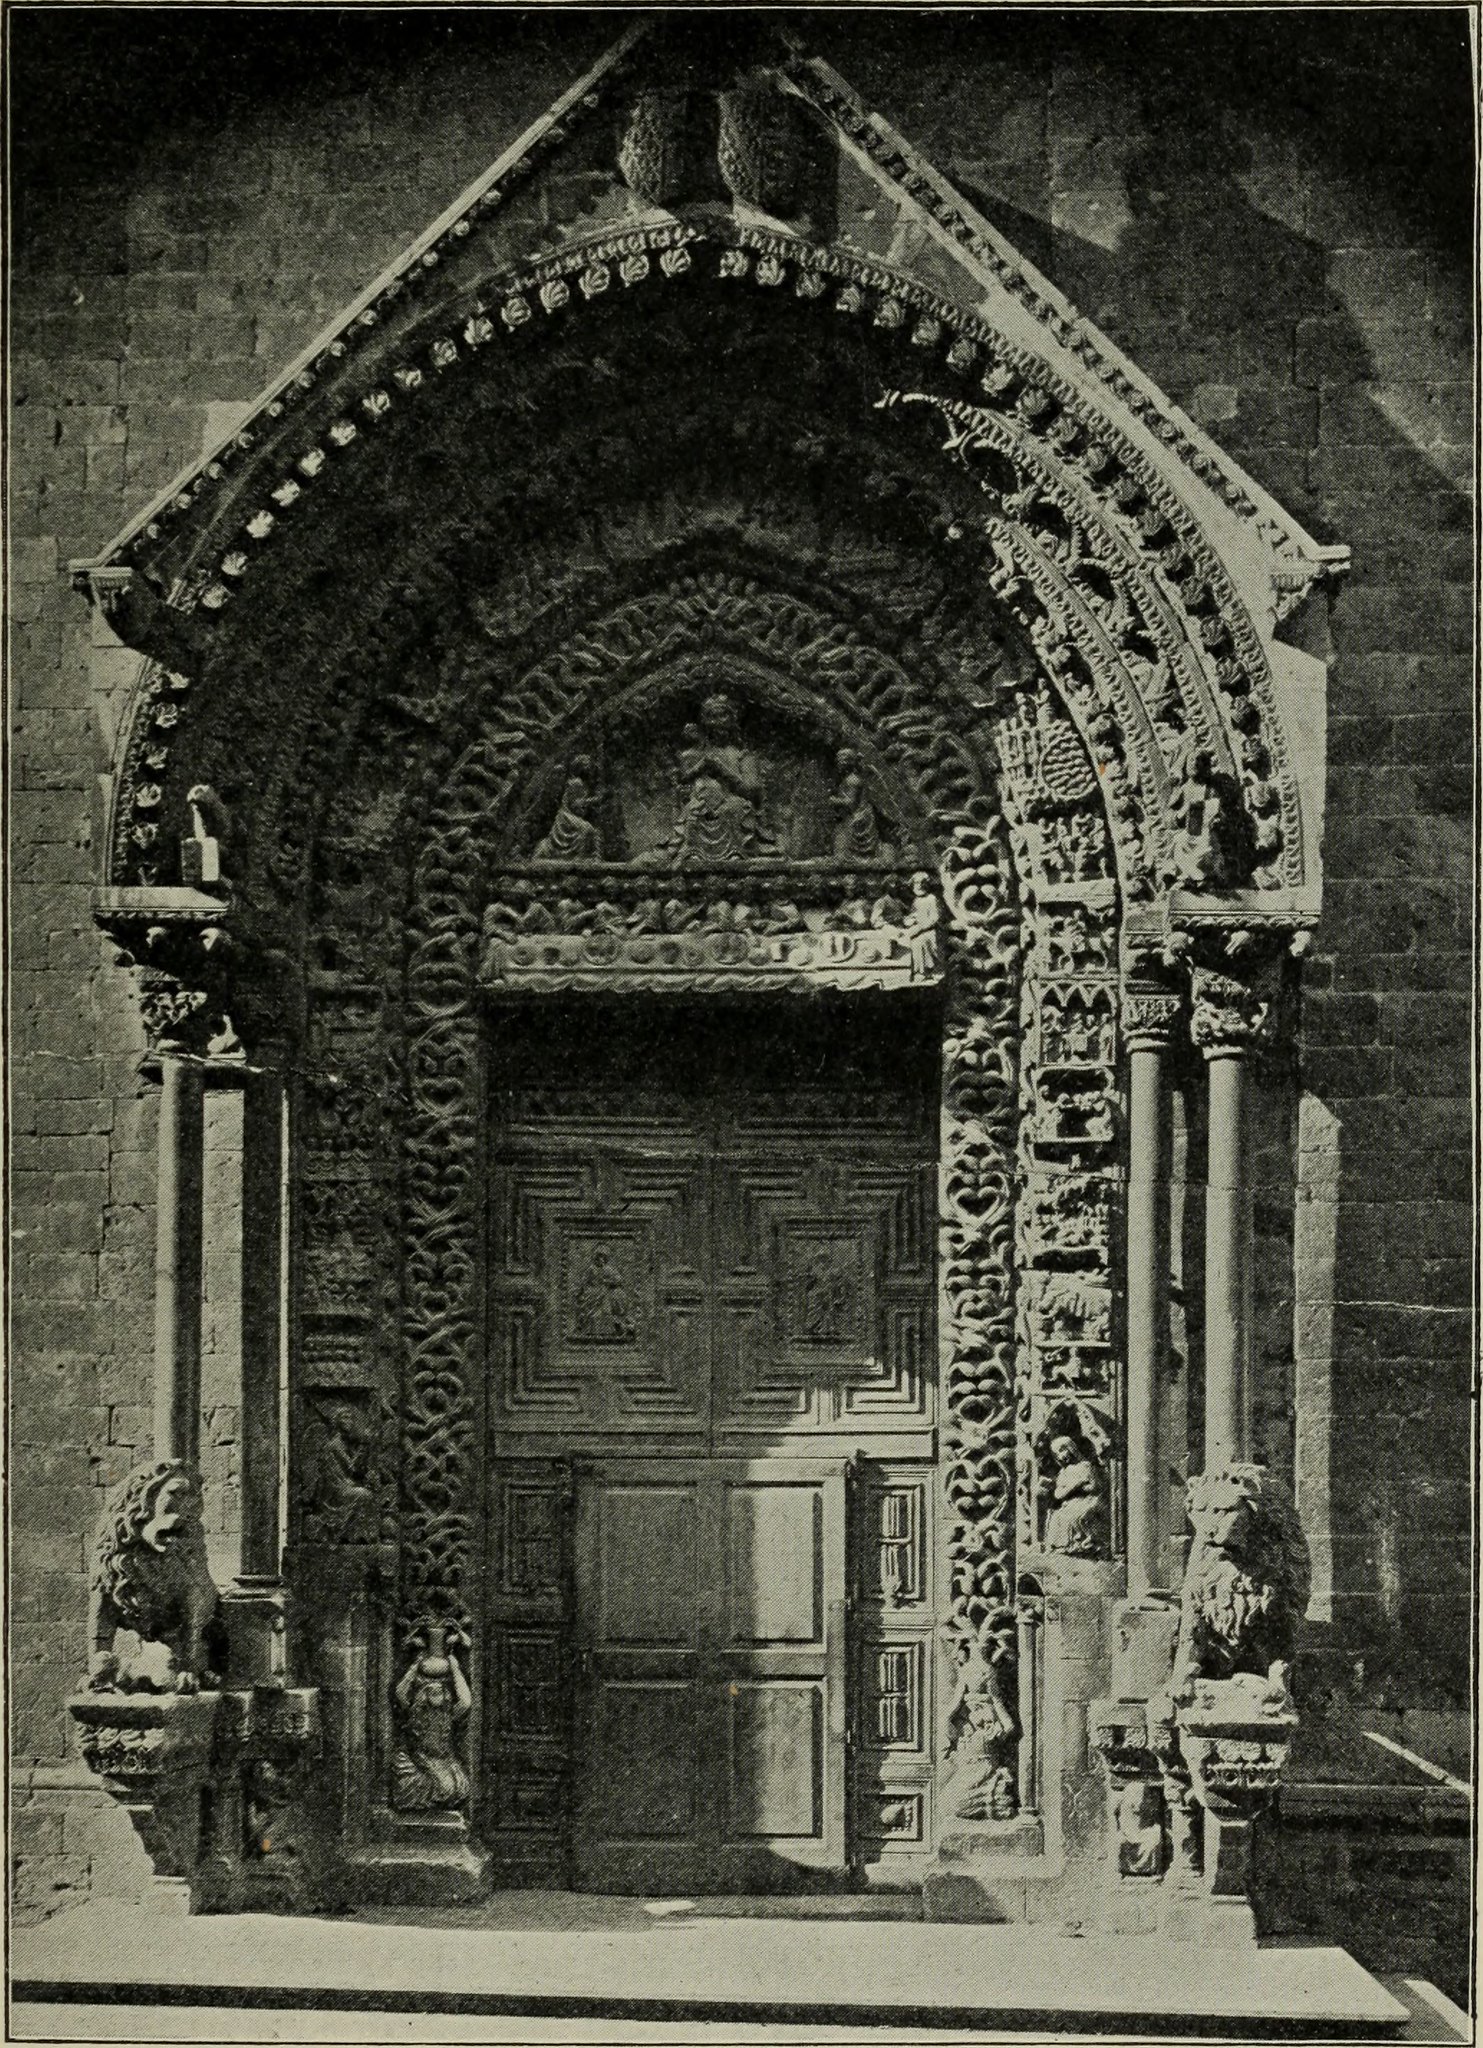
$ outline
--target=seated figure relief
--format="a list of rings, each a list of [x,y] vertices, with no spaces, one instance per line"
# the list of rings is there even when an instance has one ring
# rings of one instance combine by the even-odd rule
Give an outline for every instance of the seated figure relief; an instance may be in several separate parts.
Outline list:
[[[659,852],[659,859],[679,865],[711,865],[737,859],[775,857],[782,849],[762,823],[763,779],[756,755],[741,743],[736,708],[729,697],[720,692],[704,699],[698,721],[685,725],[675,778],[683,809],[674,830]]]

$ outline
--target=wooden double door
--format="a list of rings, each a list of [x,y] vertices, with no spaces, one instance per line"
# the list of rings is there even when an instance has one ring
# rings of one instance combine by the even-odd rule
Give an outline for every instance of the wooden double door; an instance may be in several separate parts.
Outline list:
[[[496,1667],[488,1751],[492,1838],[503,1861],[595,1889],[717,1891],[771,1888],[845,1870],[858,1855],[847,1738],[860,1721],[861,1646],[848,1614],[862,1577],[849,1475],[861,1464],[919,1471],[914,1524],[925,1557],[935,1397],[935,1035],[919,1009],[849,1002],[690,1014],[582,1010],[506,1027],[495,1044],[491,1140],[491,1639]],[[866,1520],[891,1515],[872,1494]]]

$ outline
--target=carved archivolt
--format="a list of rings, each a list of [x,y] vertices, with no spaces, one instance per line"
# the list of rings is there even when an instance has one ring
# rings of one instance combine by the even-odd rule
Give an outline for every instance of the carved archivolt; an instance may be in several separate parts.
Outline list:
[[[902,368],[889,352],[914,349],[923,371],[934,360],[976,393],[967,403],[947,388],[914,394],[950,422],[949,451],[980,469],[986,452],[1003,457],[999,471],[978,478],[993,500],[982,529],[1000,554],[994,593],[1021,618],[1108,774],[1123,884],[1134,894],[1189,881],[1176,862],[1171,799],[1190,748],[1217,749],[1252,812],[1257,885],[1297,884],[1302,878],[1301,821],[1260,640],[1210,546],[1138,453],[1106,421],[1083,416],[1076,397],[976,319],[934,297],[908,276],[801,241],[741,228],[718,240],[673,222],[577,245],[531,270],[485,283],[489,308],[438,339],[407,332],[401,362],[362,396],[277,478],[262,481],[263,502],[210,567],[193,568],[175,608],[196,602],[213,616],[271,576],[272,550],[328,476],[354,492],[380,424],[422,405],[507,346],[527,351],[526,326],[607,312],[610,293],[688,280],[702,270],[770,292],[783,288],[820,318],[848,315],[880,337],[882,402],[899,402]],[[124,767],[115,834],[116,860],[138,862],[158,805],[172,729],[158,723],[185,668],[164,670],[145,685]]]

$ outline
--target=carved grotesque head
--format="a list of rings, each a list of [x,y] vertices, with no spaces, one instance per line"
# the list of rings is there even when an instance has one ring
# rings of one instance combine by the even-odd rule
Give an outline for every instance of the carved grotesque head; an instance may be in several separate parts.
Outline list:
[[[1292,1502],[1283,1486],[1259,1465],[1232,1464],[1191,1479],[1186,1493],[1187,1510],[1194,1535],[1189,1568],[1195,1582],[1208,1574],[1217,1558],[1238,1569],[1253,1582],[1270,1588],[1274,1606],[1297,1621],[1306,1609],[1311,1573],[1308,1548]]]
[[[706,698],[701,708],[701,723],[707,735],[716,741],[728,741],[735,737],[737,729],[737,714],[731,699],[723,693],[717,693]]]
[[[1236,1558],[1245,1556],[1252,1546],[1266,1491],[1266,1475],[1256,1466],[1234,1465],[1191,1479],[1187,1489],[1187,1510],[1194,1533],[1196,1548],[1217,1551]]]
[[[140,1505],[143,1512],[140,1540],[156,1551],[162,1551],[187,1539],[201,1528],[203,1505],[200,1484],[195,1474],[181,1466],[169,1466],[153,1474],[143,1493]]]

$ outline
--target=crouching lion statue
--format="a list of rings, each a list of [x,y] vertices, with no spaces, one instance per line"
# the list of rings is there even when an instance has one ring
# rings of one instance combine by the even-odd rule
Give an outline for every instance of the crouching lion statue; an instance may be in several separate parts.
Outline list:
[[[90,1608],[88,1685],[91,1690],[194,1692],[215,1681],[207,1668],[205,1636],[217,1609],[217,1592],[208,1567],[200,1478],[191,1467],[174,1460],[134,1468],[110,1500],[95,1546]],[[115,1636],[121,1627],[139,1636],[140,1654],[127,1660],[114,1653]]]
[[[1234,1463],[1189,1480],[1186,1507],[1194,1534],[1183,1584],[1180,1625],[1171,1686],[1174,1701],[1189,1702],[1199,1679],[1228,1679],[1246,1672],[1267,1679],[1274,1692],[1289,1693],[1297,1632],[1308,1603],[1311,1573],[1308,1548],[1289,1495],[1262,1467]]]

